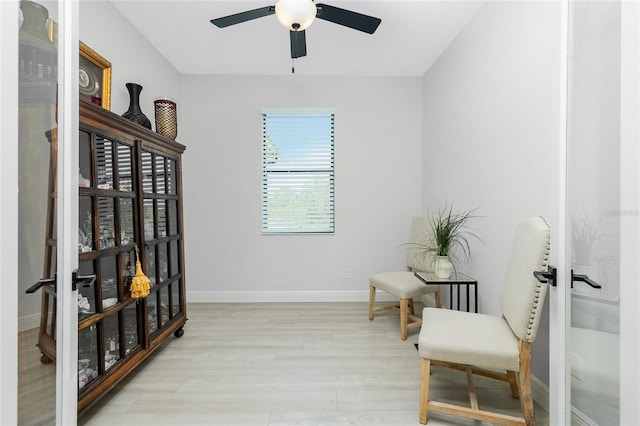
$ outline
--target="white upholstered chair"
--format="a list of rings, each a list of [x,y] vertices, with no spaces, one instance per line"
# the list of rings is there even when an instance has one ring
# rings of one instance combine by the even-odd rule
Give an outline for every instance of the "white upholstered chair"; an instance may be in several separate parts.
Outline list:
[[[420,296],[435,293],[436,307],[441,307],[439,285],[426,285],[413,275],[415,271],[424,272],[432,271],[431,257],[422,255],[417,245],[424,243],[431,237],[429,215],[427,215],[412,218],[410,234],[407,246],[407,270],[381,273],[369,277],[370,289],[369,312],[369,319],[373,320],[375,312],[393,309],[400,312],[400,336],[402,340],[406,340],[408,335],[408,329],[420,327],[422,320],[415,315],[413,299]],[[383,306],[375,307],[376,288],[382,290],[395,296],[400,299],[399,305]]]
[[[535,424],[530,377],[531,346],[536,336],[547,287],[534,277],[533,272],[547,268],[548,263],[550,230],[546,221],[540,217],[532,217],[517,226],[502,290],[501,301],[502,317],[442,309],[425,308],[423,312],[423,324],[418,341],[421,362],[420,409],[420,423],[426,424],[428,412],[433,411],[501,424]],[[508,382],[513,397],[520,397],[523,418],[486,411],[479,408],[473,383],[473,373]],[[456,369],[467,372],[470,401],[470,407],[434,401],[430,399],[429,384],[432,364]]]

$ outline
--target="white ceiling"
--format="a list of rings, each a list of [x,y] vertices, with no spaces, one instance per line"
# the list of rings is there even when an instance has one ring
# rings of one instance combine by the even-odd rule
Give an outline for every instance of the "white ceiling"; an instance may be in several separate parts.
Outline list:
[[[307,56],[295,60],[295,75],[415,76],[422,76],[446,47],[455,37],[482,4],[481,0],[414,0],[410,1],[388,0],[322,0],[324,3],[381,18],[382,22],[375,33],[371,35],[318,19],[306,30]],[[211,24],[210,19],[275,4],[276,0],[195,1],[173,0],[111,0],[115,6],[181,74],[286,75],[291,73],[292,61],[290,57],[289,34],[272,15],[221,29]]]

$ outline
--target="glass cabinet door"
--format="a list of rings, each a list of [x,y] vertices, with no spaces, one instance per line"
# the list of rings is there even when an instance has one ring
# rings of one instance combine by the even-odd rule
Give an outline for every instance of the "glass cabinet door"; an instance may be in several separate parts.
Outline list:
[[[133,351],[142,346],[138,330],[139,302],[130,298],[129,289],[135,263],[136,231],[136,196],[134,191],[133,158],[133,141],[124,141],[81,128],[79,142],[79,191],[80,195],[78,225],[80,268],[79,275],[96,275],[93,283],[81,285],[78,291],[79,346],[78,351],[78,387],[81,396],[95,382]]]
[[[177,160],[163,153],[143,150],[141,155],[144,221],[143,225],[145,240],[144,263],[146,267],[145,271],[151,282],[151,292],[147,299],[148,332],[151,337],[172,320],[181,314],[184,302],[182,268],[181,264],[182,252],[179,210],[179,196],[177,188]]]

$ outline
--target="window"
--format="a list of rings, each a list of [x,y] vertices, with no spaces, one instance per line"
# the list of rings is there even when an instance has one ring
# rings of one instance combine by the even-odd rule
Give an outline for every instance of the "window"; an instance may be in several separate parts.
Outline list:
[[[262,111],[262,234],[334,233],[334,112],[324,111],[307,111],[285,112]]]

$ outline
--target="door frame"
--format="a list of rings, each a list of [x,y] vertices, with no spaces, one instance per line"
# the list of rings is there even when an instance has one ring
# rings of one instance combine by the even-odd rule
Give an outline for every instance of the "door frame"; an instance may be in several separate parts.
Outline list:
[[[551,210],[552,222],[555,228],[552,233],[552,239],[551,264],[557,266],[557,286],[549,286],[548,297],[550,307],[549,312],[549,414],[550,424],[570,424],[570,410],[567,410],[567,385],[570,378],[567,374],[566,337],[567,312],[566,308],[567,298],[566,286],[567,278],[565,272],[568,258],[566,250],[567,244],[567,178],[566,174],[567,150],[568,60],[568,34],[569,0],[562,0],[560,10],[559,52],[558,113],[558,138],[557,149],[552,158],[556,158],[556,163],[552,169],[557,174],[551,181],[556,185],[551,189],[556,198],[551,200],[555,208]]]
[[[77,361],[78,349],[78,325],[77,290],[73,290],[72,275],[78,268],[78,164],[79,93],[78,89],[79,69],[78,2],[58,0],[59,33],[58,38],[58,153],[57,200],[56,205],[58,222],[57,257],[57,279],[56,302],[57,306],[56,343],[56,426],[73,426],[77,425],[78,377]]]

